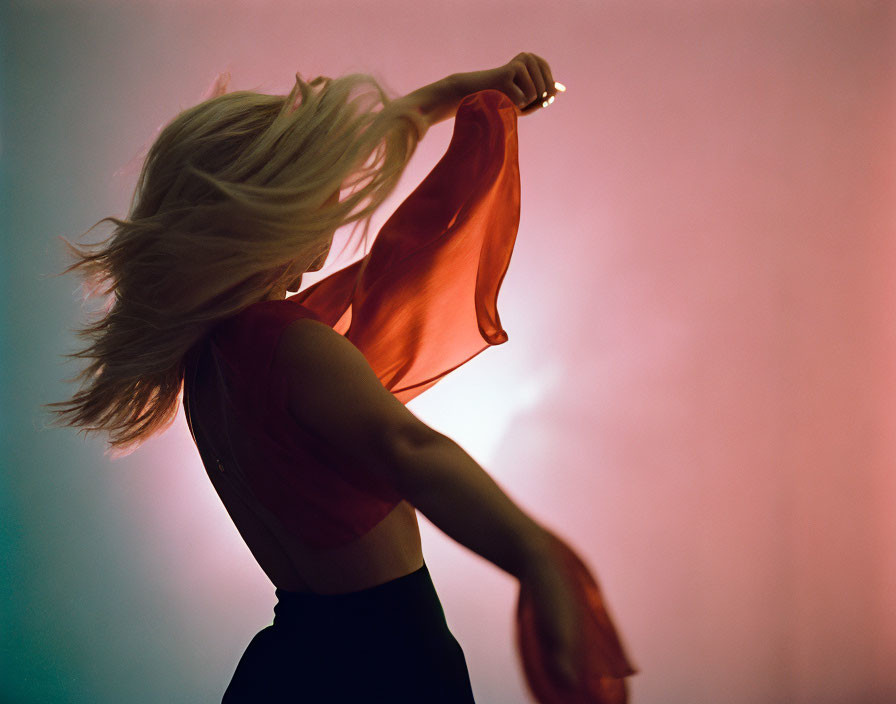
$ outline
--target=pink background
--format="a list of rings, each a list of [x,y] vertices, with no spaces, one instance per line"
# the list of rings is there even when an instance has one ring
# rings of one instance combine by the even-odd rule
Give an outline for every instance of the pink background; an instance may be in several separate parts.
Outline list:
[[[3,158],[9,231],[4,247],[3,440],[10,462],[3,479],[8,594],[0,692],[8,701],[218,701],[244,647],[272,619],[273,589],[240,539],[207,479],[183,418],[131,456],[113,463],[103,456],[103,439],[45,427],[38,404],[66,397],[75,368],[59,360],[77,345],[71,329],[83,320],[74,278],[50,279],[64,264],[55,235],[74,237],[105,215],[124,216],[137,174],[133,163],[114,176],[179,110],[196,103],[219,70],[232,70],[231,88],[286,93],[297,70],[305,77],[373,72],[393,98],[454,72],[494,68],[524,50],[541,55],[568,89],[548,109],[519,120],[522,214],[516,250],[498,301],[509,342],[483,353],[409,405],[421,418],[465,447],[527,511],[572,542],[594,571],[639,674],[631,679],[632,701],[640,704],[879,703],[896,701],[896,293],[894,227],[894,7],[890,2],[702,2],[348,2],[10,3],[4,10]],[[530,702],[512,643],[516,580],[451,540],[421,516],[425,555],[452,630],[465,650],[477,703]],[[371,235],[442,156],[451,136],[452,121],[431,128],[393,198],[374,220]],[[330,261],[305,287],[346,263]]]

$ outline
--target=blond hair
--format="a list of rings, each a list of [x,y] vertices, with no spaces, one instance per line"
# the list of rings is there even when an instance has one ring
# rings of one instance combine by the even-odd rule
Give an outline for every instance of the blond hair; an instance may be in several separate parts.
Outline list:
[[[91,295],[111,295],[102,316],[75,333],[90,342],[83,350],[62,356],[91,360],[84,370],[67,382],[82,381],[83,387],[69,401],[46,404],[57,417],[53,425],[80,426],[83,432],[109,432],[109,456],[127,455],[153,434],[170,426],[177,413],[187,351],[217,323],[257,301],[275,286],[283,288],[322,253],[336,229],[348,223],[364,224],[365,245],[372,215],[392,192],[429,125],[417,108],[404,101],[390,99],[375,78],[367,74],[350,74],[334,79],[320,76],[306,84],[297,73],[295,85],[287,96],[245,91],[228,92],[219,75],[213,97],[183,111],[164,127],[146,155],[126,220],[106,216],[87,231],[108,220],[116,225],[113,234],[101,243],[79,247],[60,237],[76,261],[58,275],[80,268]],[[335,192],[355,186],[356,190],[328,205]],[[352,99],[353,89],[369,87]]]

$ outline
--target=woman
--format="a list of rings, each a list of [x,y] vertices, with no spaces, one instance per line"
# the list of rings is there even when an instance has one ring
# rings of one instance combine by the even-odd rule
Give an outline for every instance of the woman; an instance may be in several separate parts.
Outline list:
[[[235,525],[276,589],[275,619],[249,643],[224,694],[224,702],[473,702],[464,653],[450,631],[423,558],[415,508],[458,541],[520,580],[517,644],[532,693],[542,702],[622,702],[626,696],[624,678],[632,673],[593,578],[569,546],[520,510],[460,446],[418,420],[404,405],[485,348],[507,341],[495,304],[509,262],[520,217],[516,120],[550,104],[558,90],[545,60],[525,52],[497,69],[453,75],[392,101],[371,77],[360,74],[298,83],[287,97],[227,91],[221,82],[210,99],[179,114],[150,148],[126,222],[119,219],[110,243],[94,255],[69,245],[90,280],[116,297],[106,316],[80,333],[94,341],[74,356],[94,359],[80,377],[89,383],[57,412],[68,424],[109,432],[112,451],[125,453],[174,420],[181,390],[187,420],[206,471]],[[454,134],[445,156],[383,226],[366,256],[298,293],[303,273],[321,269],[338,227],[365,219],[365,240],[371,214],[391,194],[419,141],[431,125],[455,116]],[[371,84],[383,108],[374,112],[350,91]]]

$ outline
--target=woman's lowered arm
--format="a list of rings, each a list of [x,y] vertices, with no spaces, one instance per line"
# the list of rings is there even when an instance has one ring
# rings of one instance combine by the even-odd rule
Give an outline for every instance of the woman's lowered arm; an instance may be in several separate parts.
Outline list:
[[[456,442],[424,423],[383,386],[363,354],[350,341],[320,321],[302,317],[284,328],[272,365],[286,373],[289,411],[298,423],[364,465],[367,470],[382,477],[444,533],[521,581],[543,563],[548,537],[546,530],[518,507],[493,480]]]
[[[401,488],[408,501],[447,535],[517,579],[524,580],[544,562],[548,539],[545,529],[513,502],[488,473],[457,443],[430,428],[429,432],[421,433],[414,442],[409,442],[397,457],[397,474],[404,480]]]

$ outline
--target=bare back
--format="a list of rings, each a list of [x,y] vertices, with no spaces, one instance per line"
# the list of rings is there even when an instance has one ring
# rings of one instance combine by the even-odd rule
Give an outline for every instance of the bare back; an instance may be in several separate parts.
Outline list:
[[[213,483],[241,535],[265,572],[277,587],[289,591],[335,594],[362,590],[406,575],[420,568],[424,561],[415,507],[405,501],[400,502],[383,520],[362,537],[344,546],[325,549],[311,549],[285,537],[273,535],[262,519],[253,512],[225,479],[210,473]]]
[[[360,538],[336,548],[310,548],[279,528],[277,523],[267,520],[253,499],[247,496],[228,470],[229,455],[218,448],[230,448],[239,438],[227,437],[228,424],[222,416],[224,406],[216,395],[216,389],[209,374],[200,373],[185,379],[184,395],[194,435],[208,475],[228,513],[258,563],[277,588],[289,591],[334,594],[362,590],[411,573],[423,565],[421,541],[415,508],[405,501],[400,501],[388,515]]]

